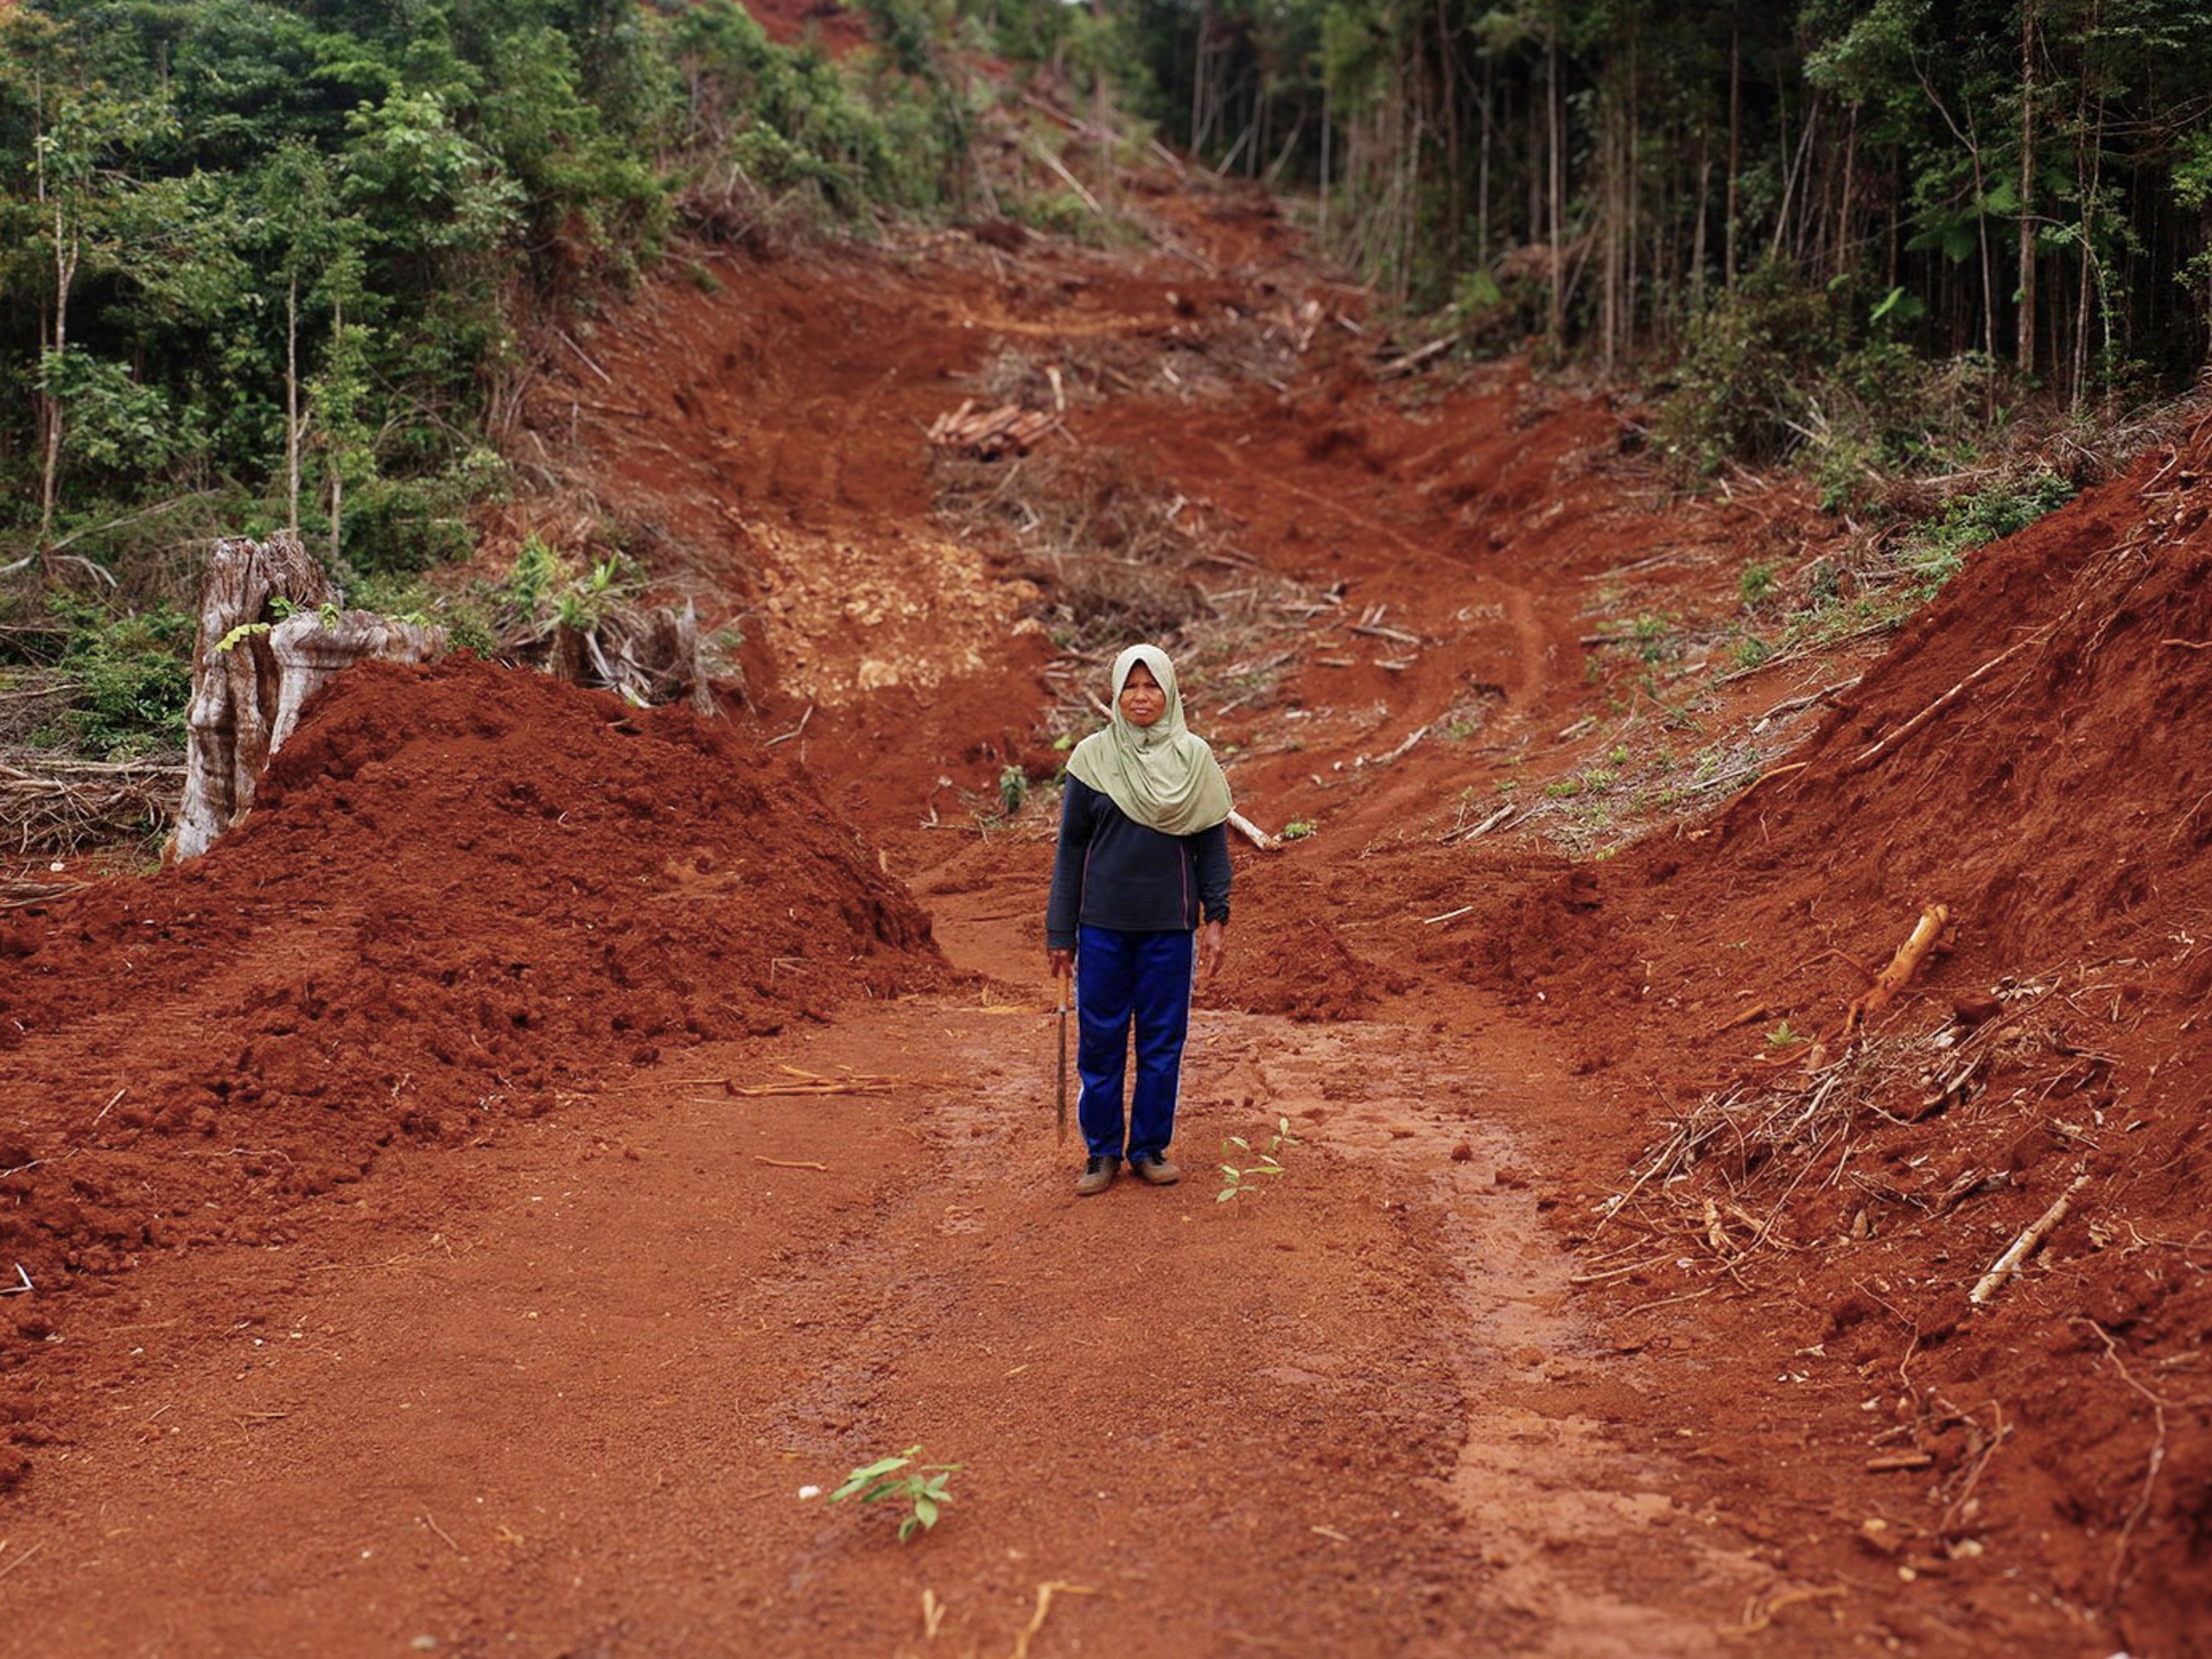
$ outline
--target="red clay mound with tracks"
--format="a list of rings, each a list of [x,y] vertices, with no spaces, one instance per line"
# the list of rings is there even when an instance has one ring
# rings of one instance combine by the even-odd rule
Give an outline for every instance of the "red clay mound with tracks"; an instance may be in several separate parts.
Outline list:
[[[945,973],[925,915],[826,816],[810,783],[738,728],[674,709],[644,711],[536,676],[459,658],[432,669],[367,664],[334,683],[270,770],[252,817],[198,862],[151,879],[109,881],[70,901],[23,912],[0,933],[0,1048],[28,1109],[0,1137],[0,1256],[45,1282],[118,1268],[139,1248],[276,1230],[288,1202],[359,1177],[387,1144],[467,1138],[486,1120],[548,1110],[563,1092],[683,1045],[772,1032],[854,997],[933,983]]]

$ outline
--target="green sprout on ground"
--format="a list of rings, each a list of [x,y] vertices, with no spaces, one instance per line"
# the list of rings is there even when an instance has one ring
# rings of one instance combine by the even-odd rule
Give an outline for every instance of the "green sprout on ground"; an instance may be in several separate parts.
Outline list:
[[[1002,769],[999,779],[999,792],[1005,816],[1011,817],[1018,813],[1027,798],[1029,782],[1026,773],[1020,765],[1008,765]]]
[[[1802,1045],[1811,1040],[1808,1035],[1795,1031],[1785,1019],[1765,1033],[1765,1042],[1770,1047],[1783,1048]]]
[[[864,1505],[890,1500],[907,1507],[898,1529],[899,1540],[907,1541],[917,1529],[927,1529],[935,1527],[944,1506],[953,1501],[946,1487],[950,1475],[965,1466],[962,1465],[920,1465],[916,1462],[924,1449],[918,1443],[898,1453],[853,1469],[841,1486],[828,1495],[832,1504],[856,1497]]]
[[[1313,822],[1303,820],[1294,820],[1285,824],[1279,837],[1285,842],[1306,838],[1315,833],[1316,826]]]
[[[1217,1201],[1225,1203],[1255,1189],[1261,1178],[1278,1176],[1287,1172],[1278,1155],[1284,1148],[1300,1144],[1298,1138],[1291,1134],[1287,1116],[1278,1116],[1275,1131],[1256,1153],[1250,1141],[1242,1136],[1228,1136],[1223,1141],[1223,1185]]]

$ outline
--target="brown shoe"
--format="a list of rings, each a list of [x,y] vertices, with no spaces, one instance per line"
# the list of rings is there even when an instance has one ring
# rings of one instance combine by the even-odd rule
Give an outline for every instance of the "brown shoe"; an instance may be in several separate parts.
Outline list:
[[[1076,1194],[1080,1197],[1092,1196],[1103,1192],[1114,1181],[1118,1173],[1120,1160],[1111,1156],[1092,1156],[1087,1160],[1084,1171],[1076,1185]]]
[[[1147,1154],[1133,1158],[1130,1162],[1132,1173],[1147,1184],[1160,1185],[1173,1185],[1179,1181],[1181,1175],[1179,1166],[1162,1154]]]

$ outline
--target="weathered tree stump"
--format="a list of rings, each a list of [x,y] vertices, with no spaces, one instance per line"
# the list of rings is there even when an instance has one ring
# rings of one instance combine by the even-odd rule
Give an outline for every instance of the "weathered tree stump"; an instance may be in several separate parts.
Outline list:
[[[187,715],[188,748],[183,798],[170,847],[177,860],[198,856],[249,810],[264,766],[291,733],[304,700],[339,669],[366,658],[422,662],[446,650],[446,631],[435,626],[395,622],[371,612],[333,612],[337,595],[327,575],[295,538],[282,533],[265,543],[226,540],[218,544],[203,588],[194,657],[194,689]]]
[[[694,607],[687,601],[681,612],[664,606],[616,620],[623,625],[607,629],[607,643],[614,656],[614,677],[620,683],[632,685],[648,702],[668,702],[686,699],[696,713],[711,718],[718,711],[701,663],[697,619]]]
[[[353,663],[366,659],[421,663],[444,654],[448,647],[447,630],[440,626],[394,620],[372,611],[344,610],[330,620],[317,613],[299,613],[274,626],[268,638],[280,672],[277,702],[270,735],[269,753],[274,754],[289,737],[297,722],[302,705],[331,677]]]

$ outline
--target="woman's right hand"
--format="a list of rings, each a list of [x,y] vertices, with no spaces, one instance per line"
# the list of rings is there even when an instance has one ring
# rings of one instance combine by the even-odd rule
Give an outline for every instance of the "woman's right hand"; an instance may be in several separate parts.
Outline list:
[[[1048,963],[1051,974],[1055,980],[1071,976],[1074,962],[1074,952],[1071,950],[1048,949]]]

